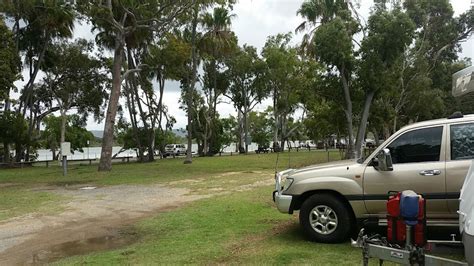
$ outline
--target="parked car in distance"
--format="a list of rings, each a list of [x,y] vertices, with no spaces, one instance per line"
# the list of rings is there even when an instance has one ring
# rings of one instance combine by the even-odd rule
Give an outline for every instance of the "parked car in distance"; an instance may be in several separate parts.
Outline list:
[[[169,156],[174,156],[185,155],[187,150],[185,145],[183,144],[169,144],[165,146],[165,150],[163,154],[164,159],[165,158]]]
[[[300,223],[311,240],[331,243],[345,241],[361,222],[375,220],[381,225],[386,224],[386,203],[389,191],[398,191],[411,190],[424,195],[427,200],[427,212],[428,226],[459,226],[458,214],[460,190],[474,155],[474,114],[421,122],[404,127],[390,137],[366,158],[335,162],[298,169],[289,169],[276,174],[276,183],[273,197],[279,211],[291,214],[298,209]]]

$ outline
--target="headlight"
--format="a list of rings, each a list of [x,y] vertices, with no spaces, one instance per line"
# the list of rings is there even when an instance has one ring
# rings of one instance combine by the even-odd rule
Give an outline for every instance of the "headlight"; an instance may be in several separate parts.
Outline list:
[[[289,189],[289,188],[292,184],[294,180],[293,178],[288,178],[287,176],[283,182],[282,191],[285,191]]]

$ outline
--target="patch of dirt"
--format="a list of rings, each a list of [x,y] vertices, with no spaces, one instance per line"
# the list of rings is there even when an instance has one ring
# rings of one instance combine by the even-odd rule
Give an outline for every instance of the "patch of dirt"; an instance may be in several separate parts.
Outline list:
[[[250,190],[254,188],[269,185],[274,184],[274,178],[270,179],[258,181],[254,183],[250,184],[242,185],[238,187],[237,191],[245,191]]]
[[[188,179],[176,181],[169,182],[170,185],[189,184],[191,184],[200,183],[206,180],[203,178],[198,178],[196,179]]]
[[[235,175],[241,174],[243,172],[225,172],[227,173],[220,174],[219,177],[223,177]]]
[[[34,189],[38,191],[46,191],[64,196],[69,200],[62,205],[64,211],[59,214],[49,215],[34,213],[0,222],[0,265],[6,265],[45,264],[69,256],[86,254],[92,252],[119,248],[130,244],[138,240],[136,235],[122,232],[131,232],[130,227],[138,221],[154,215],[158,212],[162,212],[174,209],[186,203],[200,199],[229,194],[233,192],[250,190],[257,187],[272,184],[273,178],[224,190],[218,187],[209,189],[198,195],[194,194],[187,188],[179,188],[161,185],[123,185],[100,187],[92,189],[80,189],[86,187],[95,187],[95,184],[79,183],[47,186]],[[206,181],[203,179],[190,179],[169,183],[169,185],[176,184],[192,184]],[[234,175],[240,173],[227,173],[227,175]]]
[[[6,188],[18,186],[21,184],[15,183],[1,183],[0,186],[0,188]]]
[[[188,195],[188,189],[166,187],[159,185],[138,186],[120,185],[86,190],[81,190],[77,187],[58,187],[54,190],[47,190],[70,198],[69,202],[64,204],[65,212],[55,215],[48,215],[32,214],[7,220],[0,223],[0,265],[25,264],[43,264],[67,256],[83,254],[94,251],[120,247],[128,244],[136,240],[119,233],[124,226],[128,226],[142,219],[153,215],[157,212],[171,209],[188,202],[207,197],[206,195]]]

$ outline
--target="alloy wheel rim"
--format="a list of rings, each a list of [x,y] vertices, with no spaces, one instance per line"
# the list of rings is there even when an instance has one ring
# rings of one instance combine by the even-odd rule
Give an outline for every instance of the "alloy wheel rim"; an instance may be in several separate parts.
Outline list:
[[[318,233],[324,235],[328,235],[332,233],[337,229],[338,223],[338,218],[334,210],[328,206],[324,205],[318,205],[311,210],[309,217],[309,221],[313,229]]]

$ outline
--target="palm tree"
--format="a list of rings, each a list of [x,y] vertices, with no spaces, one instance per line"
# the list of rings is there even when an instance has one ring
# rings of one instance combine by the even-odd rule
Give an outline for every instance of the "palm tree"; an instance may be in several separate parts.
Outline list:
[[[188,142],[187,155],[184,164],[192,164],[192,147],[192,135],[191,131],[192,125],[191,111],[193,108],[193,101],[192,96],[194,93],[195,88],[195,84],[197,80],[197,75],[198,59],[197,44],[198,37],[197,29],[199,22],[199,15],[201,11],[206,9],[215,4],[226,4],[233,5],[237,0],[192,0],[192,5],[193,7],[191,12],[192,18],[190,25],[191,39],[191,49],[192,71],[190,77],[190,84],[187,85],[185,98],[187,109],[188,115],[187,113],[188,119],[187,124],[188,132],[187,136]]]
[[[343,54],[339,48],[334,48],[330,42],[329,36],[339,39],[342,43],[349,38],[353,39],[353,35],[359,30],[359,25],[352,17],[351,11],[353,8],[351,1],[343,0],[305,0],[297,13],[307,20],[297,27],[296,32],[306,31],[311,25],[312,29],[303,37],[301,48],[303,52],[313,57],[316,57],[328,64],[336,67],[343,89],[345,105],[344,110],[347,122],[349,142],[348,149],[346,157],[351,158],[355,156],[354,151],[353,118],[353,110],[350,89],[351,85],[352,57],[352,49]],[[319,42],[319,49],[322,47],[328,48],[323,51],[315,49]],[[332,51],[338,52],[330,55]],[[334,37],[335,34],[339,34],[340,36]]]
[[[212,136],[213,121],[214,121],[216,114],[217,99],[220,93],[218,87],[219,61],[233,52],[236,48],[237,41],[235,35],[230,29],[232,21],[236,14],[230,14],[229,10],[224,7],[215,7],[212,13],[206,13],[200,18],[200,23],[204,30],[204,33],[200,41],[199,46],[200,50],[205,58],[207,58],[209,62],[206,68],[208,75],[212,80],[205,88],[209,106],[209,110],[207,115],[204,136],[204,153],[209,152],[210,140]]]
[[[76,17],[74,9],[65,0],[46,0],[42,1],[26,0],[5,0],[0,2],[0,12],[3,13],[14,21],[13,30],[15,35],[16,47],[19,52],[23,52],[25,58],[25,62],[28,67],[28,80],[21,93],[20,104],[18,110],[24,119],[29,108],[28,144],[34,135],[35,131],[34,125],[37,124],[41,116],[37,114],[38,110],[34,105],[37,99],[34,94],[34,83],[40,70],[48,56],[47,51],[51,43],[58,40],[72,37],[75,17]],[[21,144],[16,147],[17,160],[19,160],[24,148]],[[26,147],[26,155],[25,160],[29,160],[29,143]]]
[[[349,5],[347,0],[305,0],[299,10],[298,8],[297,14],[301,16],[306,20],[301,23],[295,30],[297,33],[301,32],[310,31],[304,34],[301,46],[302,50],[308,52],[312,52],[314,40],[313,42],[314,33],[316,29],[319,25],[324,24],[341,15],[341,11],[345,10],[349,10]]]

